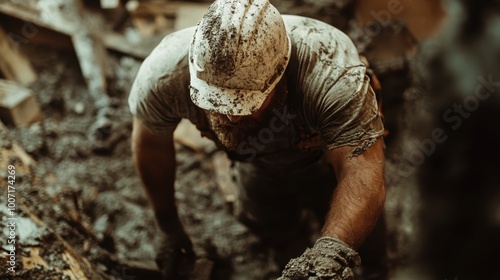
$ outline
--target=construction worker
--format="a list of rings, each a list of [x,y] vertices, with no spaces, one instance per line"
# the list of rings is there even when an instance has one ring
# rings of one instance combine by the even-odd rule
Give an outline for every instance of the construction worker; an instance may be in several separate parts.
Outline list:
[[[206,136],[210,138],[234,160],[239,187],[238,214],[241,221],[262,237],[262,241],[283,249],[305,234],[305,207],[309,207],[323,226],[318,241],[301,255],[305,247],[286,266],[281,279],[307,279],[310,275],[320,279],[352,279],[354,268],[360,264],[360,257],[356,251],[375,226],[385,201],[383,143],[382,137],[384,130],[374,93],[354,45],[346,35],[330,25],[306,17],[282,15],[266,0],[216,0],[197,26],[181,30],[166,36],[143,63],[131,90],[129,104],[134,120],[132,146],[135,165],[144,185],[159,224],[170,241],[170,250],[163,267],[164,273],[173,273],[180,253],[192,252],[191,243],[180,222],[174,199],[174,188],[176,160],[172,133],[182,118],[188,118]]]

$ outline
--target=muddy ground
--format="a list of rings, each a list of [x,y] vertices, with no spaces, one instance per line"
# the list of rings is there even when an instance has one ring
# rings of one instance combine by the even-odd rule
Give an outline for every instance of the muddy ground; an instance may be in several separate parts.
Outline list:
[[[116,77],[110,92],[111,104],[107,113],[112,122],[97,140],[113,139],[105,149],[96,149],[96,137],[90,133],[92,126],[98,118],[94,100],[89,94],[74,52],[27,44],[21,50],[27,54],[39,75],[37,82],[30,86],[42,106],[43,121],[28,127],[10,127],[2,136],[3,153],[11,149],[8,143],[15,141],[36,161],[16,182],[19,195],[29,211],[20,209],[19,215],[30,217],[30,211],[45,223],[45,227],[33,224],[28,218],[20,223],[20,232],[28,233],[20,239],[20,248],[42,247],[41,255],[49,254],[51,250],[59,250],[61,241],[51,232],[55,232],[90,261],[98,276],[104,279],[135,279],[117,264],[123,261],[137,262],[153,266],[159,243],[159,230],[156,226],[144,192],[133,168],[130,150],[131,117],[127,104],[128,91],[142,61],[113,53],[109,54]],[[232,214],[232,206],[225,202],[217,186],[213,171],[213,160],[221,153],[210,149],[202,153],[177,144],[178,165],[176,187],[180,215],[199,255],[215,261],[212,279],[273,279],[280,274],[270,252],[258,247],[258,241]],[[405,275],[415,273],[406,265],[413,253],[411,243],[416,233],[416,216],[418,197],[413,174],[401,176],[398,170],[404,151],[413,148],[393,145],[403,135],[399,133],[406,121],[403,103],[407,100],[413,101],[418,92],[410,90],[409,68],[405,64],[398,68],[378,72],[387,99],[386,122],[391,131],[387,143],[387,196],[386,213],[389,245],[388,250],[392,279],[406,279]],[[339,13],[334,8],[324,9],[320,6],[313,9],[306,8],[307,3],[294,6],[284,3],[280,9],[293,13],[330,19]],[[59,272],[41,268],[39,272],[21,268],[16,279],[44,279],[64,277]],[[336,16],[337,25],[346,28],[348,21]],[[28,257],[34,249],[25,249],[21,254]],[[64,263],[63,259],[55,258],[51,264]],[[13,157],[10,164],[22,164]],[[0,201],[3,208],[5,198],[2,194]],[[7,174],[2,170],[0,174],[5,178]],[[0,265],[4,274],[4,261]]]

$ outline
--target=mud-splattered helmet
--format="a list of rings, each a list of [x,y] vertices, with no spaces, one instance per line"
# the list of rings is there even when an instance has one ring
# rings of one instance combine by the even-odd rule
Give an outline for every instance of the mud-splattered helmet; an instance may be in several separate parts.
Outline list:
[[[249,115],[259,109],[268,95],[279,81],[284,73],[290,58],[291,44],[282,17],[276,8],[270,4],[268,0],[218,0],[210,6],[208,11],[198,24],[189,49],[190,89],[190,95],[193,102],[201,108],[228,115]]]

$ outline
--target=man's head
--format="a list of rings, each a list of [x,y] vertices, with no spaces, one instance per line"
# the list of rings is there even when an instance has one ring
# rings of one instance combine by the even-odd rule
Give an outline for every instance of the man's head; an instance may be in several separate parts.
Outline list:
[[[199,107],[208,111],[224,115],[235,116],[247,116],[259,110],[266,99],[281,79],[290,58],[291,46],[282,17],[276,9],[266,0],[217,0],[211,6],[198,25],[189,50],[189,64],[191,80],[190,87],[191,100]]]

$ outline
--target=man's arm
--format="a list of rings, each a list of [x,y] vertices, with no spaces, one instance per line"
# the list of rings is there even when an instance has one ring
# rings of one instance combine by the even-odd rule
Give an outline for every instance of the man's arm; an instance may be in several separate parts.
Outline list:
[[[179,222],[175,203],[174,188],[176,164],[173,140],[173,133],[162,135],[153,134],[138,118],[134,117],[132,139],[132,149],[134,164],[144,186],[159,224],[163,231],[168,232],[170,224]]]
[[[187,270],[188,264],[192,262],[194,258],[194,253],[192,249],[192,244],[183,227],[179,219],[175,202],[175,191],[174,187],[176,166],[176,161],[173,137],[173,132],[165,135],[158,135],[153,133],[138,119],[134,117],[132,140],[132,149],[135,166],[145,188],[154,211],[158,223],[163,232],[165,233],[156,261],[165,279],[176,279],[180,278],[178,274],[183,275]]]
[[[342,240],[356,250],[370,233],[375,225],[377,220],[383,209],[385,198],[384,169],[383,140],[380,139],[360,155],[354,157],[350,157],[353,147],[346,146],[330,150],[326,154],[328,160],[333,167],[338,180],[338,184],[334,192],[324,226],[321,233],[322,238],[328,236]]]
[[[354,280],[354,268],[360,265],[360,257],[355,250],[362,244],[365,238],[369,235],[376,223],[377,219],[382,211],[385,200],[383,140],[379,140],[358,156],[351,157],[353,147],[348,146],[332,149],[326,153],[327,158],[332,165],[338,180],[338,184],[333,194],[331,203],[321,235],[312,248],[305,251],[300,257],[290,260],[282,274],[279,280],[303,279],[309,279],[313,276],[319,279]]]

